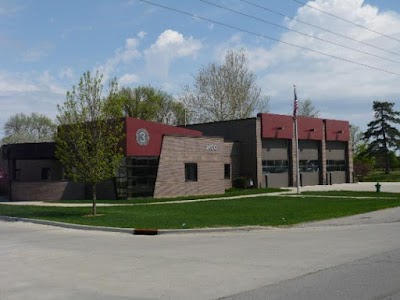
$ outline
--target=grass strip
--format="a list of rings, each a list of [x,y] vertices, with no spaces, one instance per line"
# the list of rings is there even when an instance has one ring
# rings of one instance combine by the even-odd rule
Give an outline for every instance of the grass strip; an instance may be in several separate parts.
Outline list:
[[[340,217],[369,212],[371,211],[400,206],[400,199],[361,199],[349,198],[277,197],[270,196],[245,199],[173,204],[142,206],[104,207],[98,207],[99,216],[93,217],[89,216],[91,208],[73,207],[48,207],[0,205],[0,215],[28,218],[50,220],[69,223],[111,227],[134,228],[180,229],[209,227],[268,226],[279,226]]]
[[[208,199],[229,197],[245,195],[255,195],[259,194],[281,192],[288,191],[287,189],[271,188],[262,188],[258,189],[247,189],[243,190],[239,189],[231,189],[227,190],[224,194],[211,195],[191,196],[185,196],[170,198],[154,198],[150,197],[129,199],[127,200],[124,199],[120,200],[97,200],[97,203],[125,204],[148,203],[162,202],[175,201],[194,200],[201,199]],[[92,203],[92,200],[62,200],[56,202],[63,203]]]
[[[389,173],[391,174],[386,174],[383,172],[379,172],[375,171],[368,175],[363,177],[362,180],[364,182],[399,182],[400,180],[400,171],[393,171]]]

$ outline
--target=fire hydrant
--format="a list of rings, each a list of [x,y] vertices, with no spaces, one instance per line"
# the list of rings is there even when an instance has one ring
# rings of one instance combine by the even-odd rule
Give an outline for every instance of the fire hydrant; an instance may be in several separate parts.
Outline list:
[[[376,188],[376,192],[380,192],[381,186],[381,185],[378,181],[375,186]]]

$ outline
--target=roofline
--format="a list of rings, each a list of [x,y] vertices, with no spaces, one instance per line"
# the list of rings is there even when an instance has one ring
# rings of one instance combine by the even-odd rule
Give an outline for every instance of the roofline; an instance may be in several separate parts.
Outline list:
[[[229,120],[215,121],[199,123],[187,124],[186,126],[191,126],[198,125],[209,124],[224,123],[231,122],[235,122],[249,120],[254,120],[258,118],[256,117],[248,117],[250,118],[235,119]],[[181,125],[177,127],[183,127],[184,129],[185,125]]]

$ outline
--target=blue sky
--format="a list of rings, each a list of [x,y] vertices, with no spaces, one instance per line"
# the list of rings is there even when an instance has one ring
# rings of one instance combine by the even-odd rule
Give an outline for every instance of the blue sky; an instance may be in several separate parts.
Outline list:
[[[0,0],[0,129],[11,115],[21,112],[27,113],[36,112],[45,114],[54,119],[57,114],[57,105],[65,101],[65,94],[86,70],[100,70],[106,79],[117,77],[121,86],[150,85],[161,88],[178,97],[184,85],[193,83],[193,77],[201,67],[211,62],[221,62],[227,49],[246,49],[251,70],[257,74],[258,82],[264,93],[270,96],[270,112],[287,114],[292,111],[293,84],[297,84],[297,92],[300,100],[310,98],[321,113],[321,117],[348,120],[352,123],[365,128],[372,115],[371,107],[374,100],[394,101],[399,111],[400,76],[353,64],[224,27],[150,5],[137,0],[75,0],[65,1],[43,0]],[[339,20],[291,0],[249,1],[313,24],[398,54],[390,53],[339,37],[271,13],[238,0],[209,0],[220,5],[324,39],[376,55],[372,56],[335,46],[220,9],[198,0],[150,0],[156,3],[185,11],[263,35],[392,72],[400,74],[400,42],[376,34]],[[389,35],[400,40],[400,2],[393,0],[315,0],[308,3],[379,32]],[[380,56],[392,61],[384,60],[375,56]]]

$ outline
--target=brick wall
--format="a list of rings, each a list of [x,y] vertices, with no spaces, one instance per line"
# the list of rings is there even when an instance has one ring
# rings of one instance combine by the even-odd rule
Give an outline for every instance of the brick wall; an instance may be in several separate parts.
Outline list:
[[[204,137],[188,137],[164,136],[162,146],[155,187],[154,198],[188,195],[223,194],[227,188],[231,188],[231,180],[224,179],[224,164],[231,164],[231,174],[237,174],[239,167],[239,151],[238,146],[231,142],[226,144],[222,138]],[[198,171],[198,180],[195,182],[186,182],[185,177],[185,163],[197,163]],[[211,147],[206,147],[210,145],[214,145]]]
[[[2,159],[2,155],[1,154],[2,149],[0,146],[0,196],[8,195],[9,193],[9,187],[8,170],[7,161]]]
[[[256,120],[256,134],[255,138],[256,144],[256,166],[257,170],[256,177],[253,178],[256,189],[258,186],[259,188],[263,187],[263,189],[266,185],[265,181],[265,177],[263,176],[262,165],[262,136],[261,119],[259,116]]]
[[[323,139],[321,142],[321,159],[322,163],[321,170],[322,174],[321,175],[321,180],[322,180],[321,184],[325,185],[328,181],[327,174],[327,167],[326,162],[327,158],[326,143],[326,125],[324,121],[323,128]]]
[[[231,141],[240,142],[241,146],[240,163],[240,175],[248,178],[252,178],[254,182],[258,184],[262,180],[261,157],[261,151],[262,147],[261,142],[261,123],[259,118],[249,118],[251,119],[246,119],[200,124],[188,125],[187,128],[198,130],[202,132],[207,136],[215,136],[222,137]]]
[[[354,175],[353,177],[354,172],[353,153],[353,146],[351,140],[351,138],[347,143],[346,156],[346,160],[348,164],[347,168],[346,177],[347,182],[352,183],[354,182]]]
[[[85,198],[85,191],[84,184],[64,181],[39,181],[35,182],[12,182],[12,201],[42,201],[69,200],[77,200]]]
[[[60,162],[54,159],[33,159],[31,160],[27,159],[22,160],[16,160],[16,168],[21,170],[20,177],[20,181],[37,181],[42,180],[42,168],[49,168],[50,172],[51,180],[62,180],[63,173],[62,166]]]

